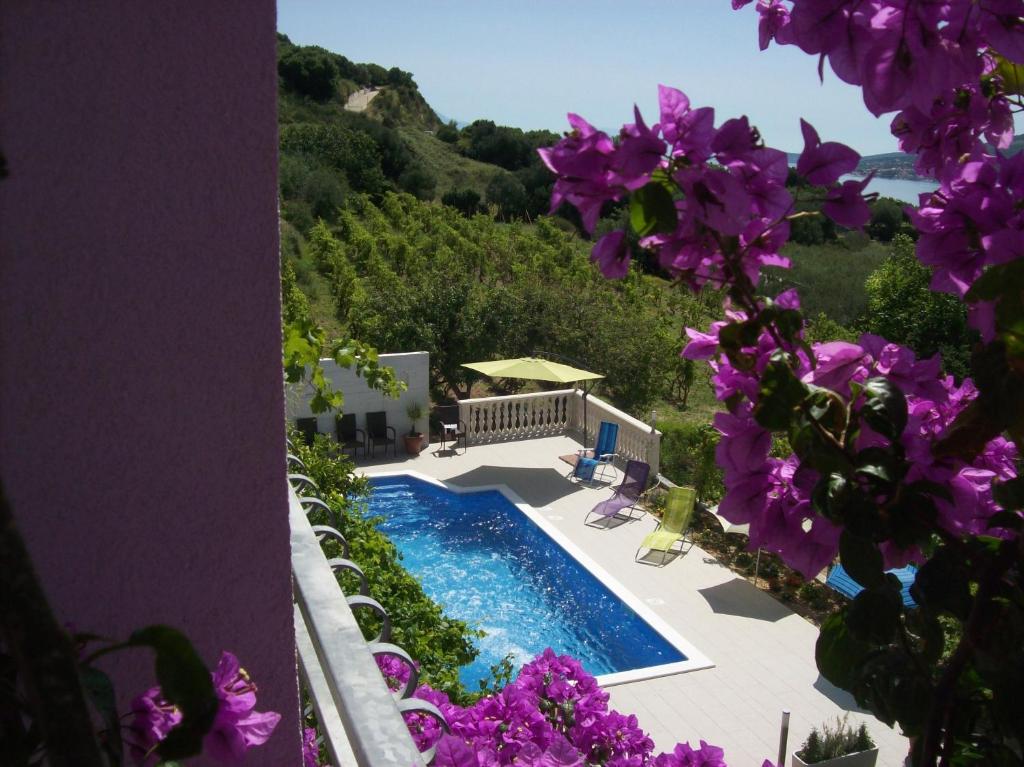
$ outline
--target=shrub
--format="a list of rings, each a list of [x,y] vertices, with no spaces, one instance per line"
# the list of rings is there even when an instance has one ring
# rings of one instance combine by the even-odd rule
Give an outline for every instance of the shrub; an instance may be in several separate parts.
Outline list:
[[[723,495],[722,474],[715,462],[715,448],[718,442],[719,434],[711,424],[697,426],[690,424],[665,423],[658,426],[662,432],[660,472],[675,483],[694,487],[700,500],[709,503],[716,502]]]
[[[444,205],[448,205],[457,209],[466,216],[471,216],[479,212],[481,199],[480,195],[474,190],[466,188],[467,189],[454,189],[447,192],[442,196],[441,201]]]
[[[822,725],[820,733],[817,728],[813,728],[797,754],[805,763],[812,764],[874,748],[875,744],[868,733],[864,722],[856,730],[848,724],[848,715],[844,715],[842,719],[837,719],[834,728],[827,723]]]
[[[819,588],[813,582],[807,582],[800,586],[798,594],[801,600],[810,603],[817,601],[819,594]]]

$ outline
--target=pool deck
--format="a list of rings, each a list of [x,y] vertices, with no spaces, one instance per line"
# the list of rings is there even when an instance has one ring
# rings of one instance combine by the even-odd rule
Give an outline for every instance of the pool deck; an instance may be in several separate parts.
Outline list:
[[[580,443],[562,436],[469,447],[454,454],[432,443],[418,458],[359,459],[356,470],[368,473],[411,471],[465,488],[505,484],[713,662],[712,668],[608,687],[613,709],[637,715],[641,726],[652,736],[658,750],[671,750],[677,742],[704,740],[723,748],[729,765],[759,767],[765,759],[776,760],[782,709],[792,711],[788,755],[798,748],[812,726],[850,712],[850,723],[865,721],[879,749],[878,765],[900,767],[908,748],[906,739],[858,708],[852,697],[820,677],[813,660],[817,628],[695,546],[662,568],[634,562],[634,555],[643,537],[655,527],[650,516],[609,529],[596,529],[582,524],[587,511],[612,494],[608,486],[592,488],[569,482],[565,477],[568,468],[557,456],[574,452]]]

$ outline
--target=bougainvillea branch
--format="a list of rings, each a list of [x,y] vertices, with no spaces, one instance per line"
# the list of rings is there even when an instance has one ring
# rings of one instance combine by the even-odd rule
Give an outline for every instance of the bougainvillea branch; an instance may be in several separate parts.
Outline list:
[[[855,342],[807,343],[797,292],[758,296],[762,267],[789,267],[781,251],[797,212],[786,182],[789,170],[785,154],[768,146],[744,116],[716,124],[713,109],[693,107],[681,90],[659,87],[660,121],[648,126],[638,111],[614,139],[570,114],[571,133],[540,155],[557,177],[551,205],[575,204],[589,233],[607,200],[628,201],[629,227],[606,234],[595,244],[591,258],[609,279],[625,276],[637,248],[648,251],[662,271],[692,289],[724,288],[724,319],[707,330],[689,329],[685,357],[709,362],[716,395],[725,407],[714,419],[722,436],[716,454],[727,488],[719,510],[730,521],[750,524],[750,546],[768,548],[810,578],[837,557],[865,591],[824,623],[817,647],[818,669],[883,720],[916,737],[915,764],[954,763],[977,753],[993,764],[1019,764],[1024,747],[1024,720],[1014,714],[1016,692],[1024,682],[1024,594],[1021,583],[1024,484],[1017,476],[1024,415],[1024,153],[1008,156],[1024,66],[1024,5],[1018,0],[758,0],[759,45],[798,45],[841,79],[862,89],[865,106],[877,116],[893,112],[892,131],[902,150],[916,154],[916,167],[940,185],[907,212],[918,231],[917,257],[932,273],[932,287],[968,302],[970,323],[981,334],[972,358],[972,380],[943,376],[941,358],[920,359],[910,350],[868,333]],[[823,141],[811,124],[801,121],[804,146],[794,171],[808,183],[823,188],[820,212],[844,228],[859,229],[870,218],[868,178],[846,178],[859,164],[857,152],[837,142]],[[921,566],[912,592],[920,608],[905,610],[896,581],[884,569],[911,561]]]

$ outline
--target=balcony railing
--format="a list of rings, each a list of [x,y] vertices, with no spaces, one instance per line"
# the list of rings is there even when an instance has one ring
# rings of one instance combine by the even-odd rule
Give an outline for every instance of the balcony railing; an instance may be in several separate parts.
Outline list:
[[[313,494],[317,485],[302,474],[290,474],[289,510],[295,614],[296,642],[302,684],[315,711],[325,746],[334,765],[358,765],[362,767],[421,767],[432,762],[433,750],[421,754],[417,749],[401,714],[413,711],[436,718],[446,730],[447,725],[440,711],[429,702],[410,697],[416,686],[418,674],[411,658],[399,647],[390,643],[390,622],[383,607],[366,593],[366,580],[358,564],[347,559],[348,543],[335,527],[311,524],[306,514],[319,509],[330,514],[330,508]],[[410,667],[410,679],[404,689],[393,694],[388,688],[374,657],[382,654],[398,658]],[[372,641],[365,638],[352,609],[369,609],[381,618],[381,633]],[[335,570],[347,570],[359,576],[361,594],[346,597],[335,575]],[[320,538],[333,538],[341,544],[343,557],[328,560],[321,547]],[[293,457],[289,456],[290,468],[302,468]]]
[[[558,435],[571,433],[580,438],[584,431],[583,394],[578,388],[555,391],[462,400],[459,404],[460,420],[466,424],[468,444],[480,444]],[[610,421],[619,425],[617,452],[622,462],[629,459],[639,460],[650,464],[652,476],[656,476],[660,466],[660,433],[649,425],[621,411],[593,395],[587,395],[586,430],[591,446],[602,421]]]

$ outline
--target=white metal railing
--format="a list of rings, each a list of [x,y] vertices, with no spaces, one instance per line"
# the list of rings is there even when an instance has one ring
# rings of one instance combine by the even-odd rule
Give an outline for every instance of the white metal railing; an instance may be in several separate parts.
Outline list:
[[[332,764],[363,767],[423,767],[431,761],[434,752],[420,754],[412,739],[401,712],[413,711],[437,718],[447,728],[441,713],[429,702],[410,698],[417,675],[411,659],[398,647],[387,643],[386,635],[368,643],[353,614],[353,606],[379,608],[377,602],[365,595],[346,598],[331,566],[359,571],[358,565],[346,559],[327,560],[317,536],[329,530],[342,540],[341,534],[325,526],[313,528],[302,502],[319,499],[299,499],[290,483],[289,508],[297,654],[302,682],[309,694]],[[411,678],[404,691],[394,694],[389,690],[373,656],[382,654],[400,658],[410,666]]]
[[[574,432],[580,437],[584,432],[583,395],[577,388],[556,391],[462,400],[459,404],[459,418],[466,425],[468,445],[559,435]],[[660,432],[650,426],[592,395],[587,395],[586,430],[588,447],[592,446],[602,421],[611,421],[619,426],[616,452],[623,463],[629,459],[644,461],[651,466],[651,475],[656,477],[660,466]]]

